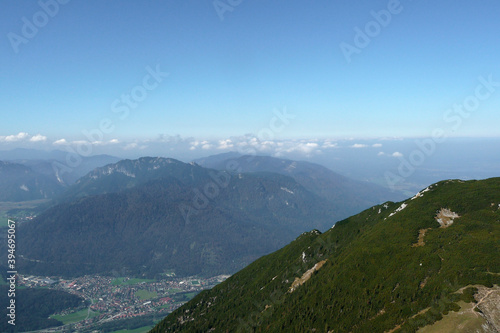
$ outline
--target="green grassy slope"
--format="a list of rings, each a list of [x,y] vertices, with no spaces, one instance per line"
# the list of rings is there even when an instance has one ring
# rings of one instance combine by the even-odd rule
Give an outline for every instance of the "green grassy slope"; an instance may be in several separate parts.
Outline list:
[[[211,290],[202,293],[159,323],[151,332],[179,331],[192,332],[230,332],[241,331],[272,332],[308,332],[314,329],[318,332],[382,332],[394,329],[400,332],[411,332],[436,321],[451,310],[458,310],[460,300],[471,302],[474,291],[471,287],[462,294],[453,293],[467,285],[482,285],[489,287],[500,283],[500,268],[500,178],[479,181],[444,181],[433,185],[421,196],[401,202],[376,206],[341,222],[323,234],[316,232],[306,233],[284,248],[260,259]],[[326,259],[326,263],[304,284],[290,294],[289,289],[293,281],[317,263]],[[447,208],[460,215],[449,228],[441,228],[435,217],[442,208]],[[421,229],[428,229],[424,238],[425,246],[415,246]],[[405,205],[404,209],[395,211]]]

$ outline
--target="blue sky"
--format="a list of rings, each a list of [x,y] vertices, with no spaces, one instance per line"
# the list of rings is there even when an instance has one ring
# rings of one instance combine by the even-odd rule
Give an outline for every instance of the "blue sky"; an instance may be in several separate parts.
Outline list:
[[[423,0],[379,1],[305,1],[222,0],[218,1],[43,0],[37,1],[4,1],[0,17],[0,86],[2,93],[0,132],[0,150],[19,146],[53,148],[85,141],[122,150],[133,150],[160,142],[187,142],[188,149],[201,149],[205,145],[233,148],[238,140],[249,140],[252,135],[260,140],[296,140],[307,149],[307,140],[353,138],[422,137],[431,135],[435,129],[443,129],[448,136],[499,136],[500,112],[500,3],[494,0],[476,1],[427,1]],[[469,101],[469,111],[453,111],[453,105],[463,106]],[[292,115],[285,122],[275,120],[277,113]],[[346,57],[346,44],[358,50]],[[368,35],[360,45],[358,31]],[[384,18],[383,24],[377,22],[373,12]],[[127,104],[125,97],[134,93],[136,97]],[[157,81],[150,74],[155,71],[161,73]],[[38,32],[30,31],[28,25],[34,25]]]

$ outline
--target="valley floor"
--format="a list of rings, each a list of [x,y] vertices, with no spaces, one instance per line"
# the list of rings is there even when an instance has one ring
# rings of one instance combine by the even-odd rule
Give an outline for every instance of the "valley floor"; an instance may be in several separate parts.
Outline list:
[[[66,280],[56,277],[18,276],[18,286],[28,288],[47,288],[64,291],[84,298],[87,302],[87,306],[76,309],[69,309],[61,313],[55,314],[51,317],[62,322],[65,325],[49,330],[55,332],[69,330],[89,331],[96,329],[105,324],[127,319],[154,316],[160,319],[179,307],[204,289],[208,289],[225,280],[228,276],[223,275],[205,279],[197,277],[178,278],[172,273],[160,280],[153,280],[124,277],[115,278],[95,275]]]

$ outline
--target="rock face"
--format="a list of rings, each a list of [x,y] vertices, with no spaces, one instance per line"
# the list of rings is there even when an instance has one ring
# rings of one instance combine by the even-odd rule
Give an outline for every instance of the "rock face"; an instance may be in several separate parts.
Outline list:
[[[299,278],[297,277],[290,287],[289,292],[291,293],[297,289],[298,287],[302,285],[311,278],[312,274],[320,269],[325,264],[327,260],[323,260],[315,264],[312,268],[307,271]]]
[[[455,218],[459,218],[460,217],[457,213],[453,212],[449,209],[445,208],[441,208],[441,209],[436,216],[436,221],[440,224],[442,228],[446,228],[452,224],[453,224]]]
[[[487,288],[483,286],[478,286],[478,292],[475,296],[477,303],[476,307],[480,310],[481,314],[485,319],[488,326],[490,332],[500,332],[500,287],[496,286],[492,288]]]
[[[448,312],[442,319],[431,325],[426,326],[419,329],[417,333],[445,333],[466,332],[483,333],[500,332],[499,328],[500,320],[500,287],[496,286],[490,288],[480,285],[470,286],[475,289],[474,299],[469,303],[459,302],[460,308],[455,311]],[[460,294],[467,288],[462,288],[456,293]],[[427,309],[423,312],[425,313],[430,309]]]

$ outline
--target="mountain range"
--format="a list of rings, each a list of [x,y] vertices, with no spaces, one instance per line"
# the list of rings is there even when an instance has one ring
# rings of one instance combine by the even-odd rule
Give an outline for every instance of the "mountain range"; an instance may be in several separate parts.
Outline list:
[[[194,162],[185,163],[169,158],[144,157],[136,160],[124,160],[95,169],[77,181],[55,200],[53,206],[20,228],[19,232],[26,246],[19,245],[21,267],[27,272],[46,275],[124,274],[153,276],[171,268],[179,275],[233,273],[259,257],[282,247],[304,231],[314,228],[326,230],[352,210],[368,204],[366,192],[373,188],[380,191],[369,195],[372,202],[381,202],[385,192],[378,187],[349,180],[317,165],[278,159],[257,157],[251,162],[262,161],[258,165],[247,163],[247,170],[218,170],[203,167]],[[248,159],[244,155],[238,163],[243,166]],[[349,206],[346,201],[356,202]]]
[[[500,255],[500,177],[478,181],[447,180],[431,185],[411,198],[398,203],[390,202],[375,206],[340,222],[324,233],[317,230],[304,233],[284,248],[257,260],[212,289],[201,293],[192,300],[165,318],[151,332],[408,332],[498,332],[500,328]]]
[[[172,269],[179,275],[232,273],[259,257],[283,246],[303,231],[312,228],[326,229],[335,223],[334,214],[327,201],[309,191],[289,177],[271,173],[251,173],[234,176],[226,172],[209,169],[171,159],[155,158],[142,158],[134,161],[126,160],[94,170],[69,189],[69,195],[83,193],[83,197],[77,196],[67,202],[61,203],[45,211],[33,221],[23,224],[18,231],[21,239],[18,249],[22,257],[20,265],[24,271],[47,275],[80,275],[96,273],[143,275],[151,276]]]
[[[50,152],[30,149],[16,149],[9,151],[0,151],[0,201],[6,201],[17,202],[44,199],[50,199],[58,197],[65,192],[66,188],[74,183],[78,179],[97,167],[112,163],[119,161],[118,158],[106,155],[100,155],[85,157],[80,156],[73,161],[68,162],[69,154],[66,152],[55,150]]]
[[[406,197],[400,192],[391,190],[382,186],[367,182],[351,179],[341,175],[321,165],[304,161],[297,161],[267,156],[243,155],[233,152],[211,156],[193,161],[202,166],[235,173],[264,172],[271,172],[289,176],[310,191],[324,198],[329,201],[338,218],[346,218],[376,204],[386,201],[400,201]]]

